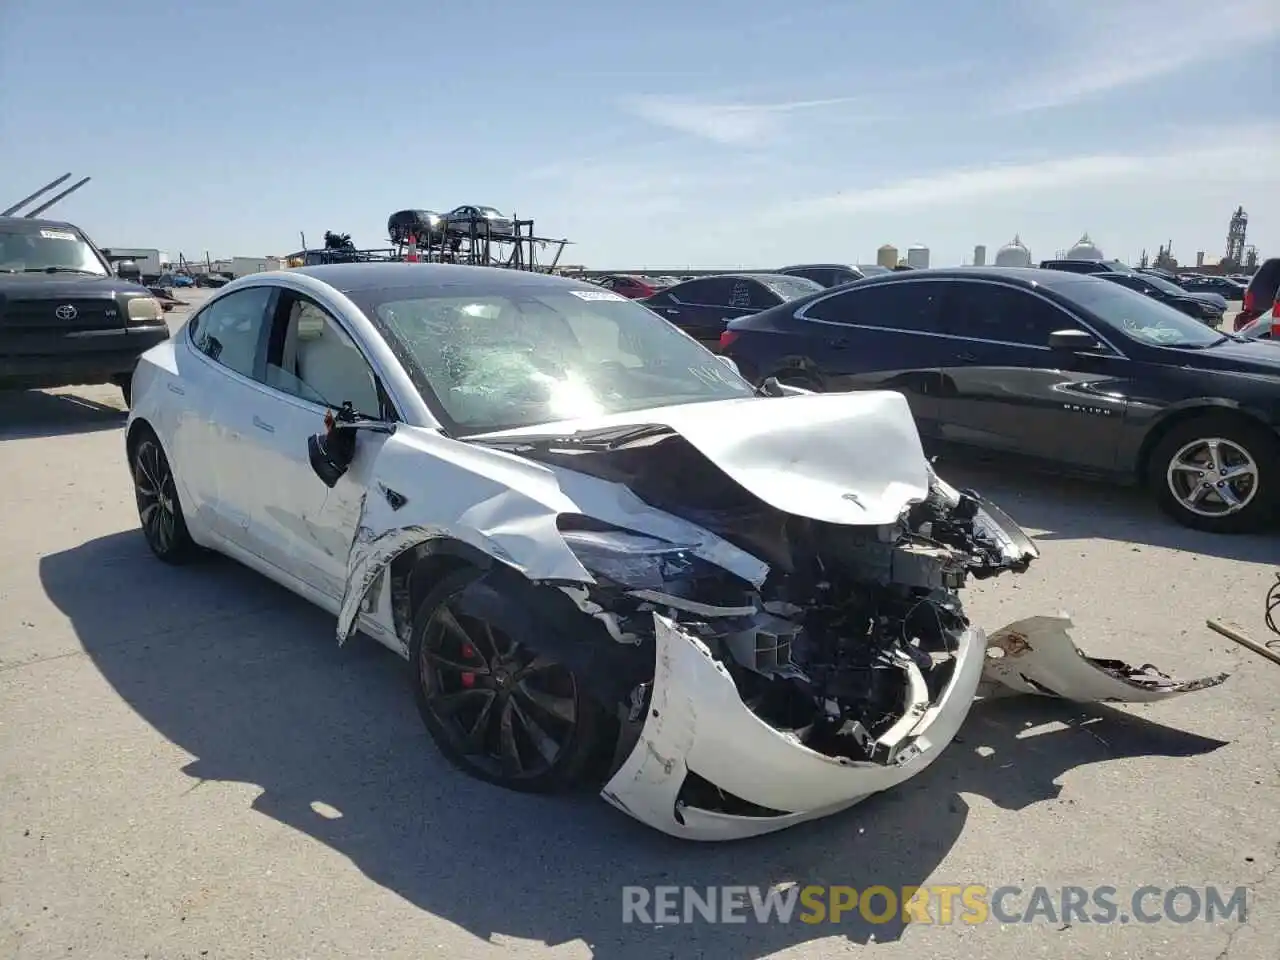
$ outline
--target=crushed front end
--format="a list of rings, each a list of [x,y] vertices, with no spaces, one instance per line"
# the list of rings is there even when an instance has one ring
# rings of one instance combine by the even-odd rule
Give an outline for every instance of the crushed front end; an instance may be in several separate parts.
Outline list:
[[[1015,525],[1002,525],[976,495],[956,492],[934,478],[928,498],[908,508],[896,523],[877,527],[834,525],[778,513],[763,506],[700,514],[697,521],[739,545],[754,544],[771,566],[763,584],[750,584],[669,544],[595,528],[589,521],[565,518],[563,535],[599,582],[593,587],[564,587],[586,612],[606,620],[614,642],[653,646],[655,669],[624,705],[615,767],[602,794],[609,802],[666,833],[696,839],[725,839],[768,832],[851,805],[866,796],[900,783],[928,765],[952,739],[970,708],[983,672],[986,637],[967,622],[958,594],[968,578],[1024,570],[1038,553]]]

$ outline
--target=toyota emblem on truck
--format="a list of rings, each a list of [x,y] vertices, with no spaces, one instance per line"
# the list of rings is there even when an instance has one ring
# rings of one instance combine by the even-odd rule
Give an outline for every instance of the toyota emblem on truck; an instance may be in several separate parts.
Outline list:
[[[68,304],[59,306],[55,310],[55,315],[58,319],[66,321],[72,320],[76,318],[78,314],[78,309],[73,305]]]

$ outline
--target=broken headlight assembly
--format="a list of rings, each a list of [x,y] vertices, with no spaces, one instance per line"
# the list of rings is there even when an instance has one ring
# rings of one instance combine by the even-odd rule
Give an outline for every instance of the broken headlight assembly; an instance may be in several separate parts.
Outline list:
[[[691,547],[621,530],[562,530],[563,539],[586,569],[596,577],[627,590],[664,590],[671,582],[687,579],[712,567],[691,553]]]

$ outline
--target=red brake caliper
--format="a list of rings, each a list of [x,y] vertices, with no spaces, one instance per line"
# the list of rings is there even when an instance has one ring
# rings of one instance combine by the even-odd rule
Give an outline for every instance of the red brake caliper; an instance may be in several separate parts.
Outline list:
[[[461,654],[464,661],[468,661],[475,657],[475,648],[469,643],[464,643],[461,648]],[[461,682],[464,688],[473,688],[475,681],[475,674],[471,672],[463,672],[461,675]]]

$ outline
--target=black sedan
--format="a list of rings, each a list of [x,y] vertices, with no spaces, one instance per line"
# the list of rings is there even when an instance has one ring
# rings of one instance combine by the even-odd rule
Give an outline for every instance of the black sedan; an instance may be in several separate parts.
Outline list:
[[[809,279],[824,287],[829,288],[862,279],[867,275],[856,268],[845,264],[831,263],[821,264],[800,264],[779,268],[776,272],[784,275]]]
[[[1216,326],[1220,324],[1225,312],[1225,303],[1220,297],[1190,294],[1177,285],[1154,275],[1134,272],[1111,272],[1096,274],[1100,278],[1129,288],[1161,302],[1203,322]]]
[[[674,285],[638,301],[707,346],[716,347],[729,321],[771,308],[824,289],[820,284],[802,277],[765,273],[740,273],[693,278]]]
[[[1209,276],[1179,277],[1178,284],[1182,289],[1194,293],[1207,293],[1218,294],[1228,301],[1239,301],[1243,300],[1246,285],[1226,277]]]
[[[906,395],[926,445],[942,442],[1007,453],[1059,470],[1149,485],[1161,506],[1183,524],[1221,533],[1255,530],[1275,517],[1280,499],[1280,352],[1275,346],[1217,332],[1154,299],[1098,277],[1026,268],[962,268],[877,276],[732,322],[721,341],[721,351],[757,384],[769,379],[813,390],[891,389]]]

